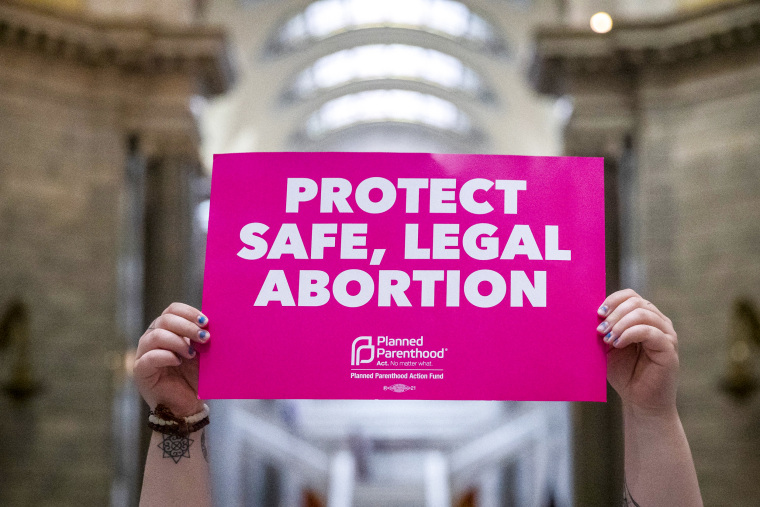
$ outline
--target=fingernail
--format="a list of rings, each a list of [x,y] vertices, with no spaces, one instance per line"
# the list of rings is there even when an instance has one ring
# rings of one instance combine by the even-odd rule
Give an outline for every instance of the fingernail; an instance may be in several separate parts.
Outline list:
[[[604,340],[605,342],[609,342],[612,338],[612,333],[610,332],[605,335]]]
[[[195,355],[196,351],[195,350],[191,345],[188,350],[189,354],[191,357]]]
[[[609,310],[608,306],[606,305],[602,305],[598,310],[598,314],[602,316],[605,316]]]
[[[199,333],[199,338],[204,341],[208,339],[209,335],[208,331],[202,330]]]
[[[619,338],[616,338],[613,343],[613,346],[616,346],[618,344],[619,340]]]
[[[199,324],[203,325],[204,324],[208,321],[207,317],[203,316],[205,315],[200,315],[197,320],[198,320]]]
[[[597,329],[599,332],[603,332],[609,325],[608,322],[605,321],[600,324]]]

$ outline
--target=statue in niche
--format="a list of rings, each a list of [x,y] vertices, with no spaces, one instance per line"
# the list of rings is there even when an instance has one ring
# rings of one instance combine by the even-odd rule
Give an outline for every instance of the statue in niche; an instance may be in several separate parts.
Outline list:
[[[2,379],[2,390],[15,400],[24,401],[38,392],[41,387],[39,382],[34,379],[29,349],[30,345],[29,319],[26,307],[20,300],[14,300],[0,318],[0,357],[6,356],[4,362],[7,367]]]

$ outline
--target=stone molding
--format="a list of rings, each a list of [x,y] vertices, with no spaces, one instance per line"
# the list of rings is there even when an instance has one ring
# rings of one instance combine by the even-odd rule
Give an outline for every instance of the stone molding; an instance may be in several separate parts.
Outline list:
[[[0,48],[9,46],[53,58],[59,58],[89,67],[116,67],[123,72],[146,74],[179,73],[197,74],[200,79],[200,92],[206,95],[220,94],[230,88],[233,78],[225,34],[220,28],[201,26],[174,26],[143,21],[105,21],[82,15],[56,11],[21,3],[15,0],[0,2]]]
[[[562,94],[566,92],[563,88],[564,78],[573,73],[596,74],[626,71],[645,66],[665,66],[706,56],[740,50],[750,47],[760,47],[760,2],[752,0],[741,0],[654,21],[631,22],[619,21],[608,34],[596,34],[589,30],[582,30],[563,27],[550,27],[539,29],[535,37],[536,45],[531,74],[532,85],[541,93]]]

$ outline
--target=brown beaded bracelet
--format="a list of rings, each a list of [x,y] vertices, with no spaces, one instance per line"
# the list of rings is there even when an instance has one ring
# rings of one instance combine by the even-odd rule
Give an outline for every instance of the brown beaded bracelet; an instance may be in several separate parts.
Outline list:
[[[204,405],[204,409],[197,414],[187,417],[178,417],[174,415],[168,407],[162,404],[158,404],[155,409],[150,411],[148,425],[151,429],[160,433],[169,435],[186,436],[201,429],[210,423],[208,405]]]

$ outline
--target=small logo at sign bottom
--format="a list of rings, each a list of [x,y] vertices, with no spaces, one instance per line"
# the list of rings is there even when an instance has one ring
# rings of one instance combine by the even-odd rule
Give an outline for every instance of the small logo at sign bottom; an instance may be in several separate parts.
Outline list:
[[[395,384],[391,386],[384,386],[383,389],[386,390],[390,390],[397,393],[402,393],[411,390],[415,390],[417,386],[408,386],[404,384]]]

